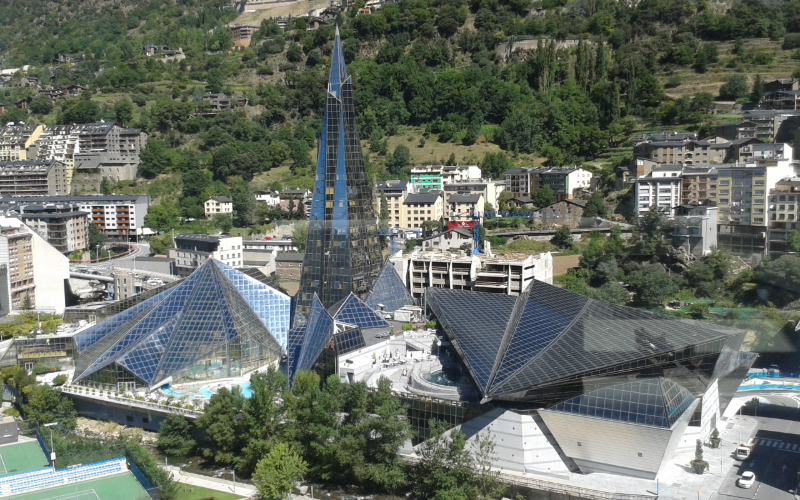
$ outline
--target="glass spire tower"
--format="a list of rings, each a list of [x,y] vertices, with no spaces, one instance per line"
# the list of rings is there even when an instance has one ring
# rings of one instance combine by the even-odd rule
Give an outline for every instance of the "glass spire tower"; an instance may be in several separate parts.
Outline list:
[[[308,317],[314,294],[318,296],[323,306],[327,308],[347,297],[351,292],[362,299],[366,297],[381,269],[382,261],[372,195],[365,170],[356,122],[351,78],[346,70],[339,32],[337,26],[333,50],[310,216],[306,250],[295,314]]]

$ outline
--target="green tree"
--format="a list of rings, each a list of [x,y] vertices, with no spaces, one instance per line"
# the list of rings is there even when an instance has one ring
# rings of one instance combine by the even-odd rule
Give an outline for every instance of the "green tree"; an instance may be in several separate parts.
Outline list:
[[[247,433],[244,447],[237,463],[237,468],[246,472],[252,472],[257,466],[258,461],[273,447],[278,434],[284,409],[281,401],[282,391],[286,384],[286,378],[280,371],[270,367],[266,373],[254,373],[250,378],[251,396],[245,401],[242,412],[242,425]]]
[[[57,117],[58,124],[79,124],[95,122],[100,119],[101,111],[99,105],[91,100],[91,95],[87,92],[81,95],[78,99],[70,99],[63,101],[62,105]]]
[[[230,214],[215,214],[212,218],[212,222],[214,226],[218,228],[223,234],[229,234],[233,227],[233,223],[232,218]]]
[[[604,197],[600,191],[595,191],[589,198],[584,209],[583,214],[586,217],[598,217],[603,218],[607,217],[607,210]]]
[[[765,86],[760,74],[756,74],[751,91],[751,101],[755,103],[759,102],[763,96],[765,92]]]
[[[126,98],[117,102],[114,106],[114,114],[116,122],[120,125],[123,126],[130,124],[133,118],[133,103]]]
[[[40,94],[33,98],[29,106],[30,111],[36,114],[43,115],[49,114],[53,109],[54,107],[52,99],[46,94]]]
[[[796,252],[794,253],[800,252],[800,231],[791,231],[787,236],[787,251],[792,252]]]
[[[572,248],[573,244],[570,228],[566,225],[562,225],[555,233],[552,239],[551,238],[551,243],[559,248],[563,248],[567,249]]]
[[[145,223],[147,227],[160,231],[165,232],[177,226],[178,222],[178,212],[174,207],[161,204],[149,207],[147,215],[145,217]]]
[[[235,212],[236,226],[241,227],[249,226],[253,223],[255,212],[255,197],[250,187],[250,183],[242,181],[239,177],[239,183],[234,183],[235,187],[232,191],[231,197],[233,202],[233,208]]]
[[[43,423],[56,422],[67,431],[73,430],[76,424],[77,414],[70,399],[62,395],[60,391],[55,389],[48,385],[29,385],[21,390],[21,397],[22,401],[21,408],[26,419],[33,419]]]
[[[211,446],[203,450],[204,456],[211,459],[216,463],[222,465],[234,464],[242,447],[243,434],[240,422],[241,411],[245,403],[245,399],[237,385],[232,392],[224,387],[211,397],[206,405],[203,414],[196,421],[196,425],[204,430]]]
[[[191,435],[191,425],[184,417],[174,414],[168,414],[159,426],[157,447],[168,456],[190,456],[194,451],[196,444]]]
[[[306,462],[296,452],[292,451],[287,443],[278,443],[269,450],[264,458],[258,462],[253,477],[253,481],[261,498],[278,499],[287,498],[295,482],[301,480],[308,468]]]
[[[412,239],[408,239],[407,241],[406,239],[404,250],[405,248],[405,252],[409,253],[414,251],[416,247],[417,243],[416,240]]]
[[[108,178],[104,177],[103,177],[101,181],[100,188],[101,193],[105,195],[109,195],[112,193],[114,185],[113,184]]]
[[[473,470],[470,454],[466,447],[466,437],[458,428],[453,430],[445,436],[446,424],[430,419],[429,424],[429,430],[431,437],[421,445],[419,452],[419,461],[415,468],[414,494],[419,498],[443,500],[448,499],[465,499],[472,498],[475,493],[471,486],[473,479]]]
[[[442,232],[443,230],[443,225],[441,221],[424,221],[421,226],[422,232],[424,237],[428,237]]]
[[[555,196],[553,190],[548,186],[543,186],[543,187],[535,191],[531,196],[534,206],[541,209],[550,205],[555,202]]]
[[[675,280],[665,272],[660,264],[644,264],[636,271],[628,275],[627,282],[635,294],[634,299],[637,304],[647,306],[661,306],[677,292],[679,288]]]
[[[33,301],[32,300],[29,293],[25,293],[23,297],[20,309],[24,311],[30,311],[34,309]]]
[[[97,251],[101,247],[108,241],[108,237],[100,230],[96,224],[92,223],[89,226],[89,237],[88,246],[91,251]]]
[[[302,252],[305,251],[308,234],[308,223],[303,221],[295,223],[292,233],[292,241],[294,246],[298,248],[298,250]]]
[[[732,75],[719,89],[720,98],[735,100],[747,96],[748,92],[747,81],[743,75]]]
[[[286,54],[287,59],[289,62],[296,63],[302,62],[303,58],[303,53],[301,47],[295,43],[291,43],[288,48]]]
[[[498,179],[502,179],[502,173],[512,167],[511,162],[507,155],[503,152],[499,152],[497,153],[486,153],[483,161],[480,165],[483,174],[489,178]]]
[[[387,166],[390,172],[394,175],[398,175],[402,169],[408,166],[410,162],[410,151],[405,145],[401,144],[395,148],[391,158],[387,162]]]
[[[605,283],[591,295],[592,297],[598,300],[618,305],[624,305],[628,302],[629,294],[626,289],[622,285],[615,281]]]
[[[225,76],[219,68],[214,68],[209,70],[206,76],[206,86],[208,91],[212,93],[217,93],[221,92],[225,81]]]

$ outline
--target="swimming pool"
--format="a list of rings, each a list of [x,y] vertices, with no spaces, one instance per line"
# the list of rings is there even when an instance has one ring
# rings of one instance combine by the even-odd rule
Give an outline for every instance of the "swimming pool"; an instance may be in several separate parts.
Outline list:
[[[189,399],[210,399],[219,389],[224,387],[230,390],[235,386],[240,387],[242,394],[245,398],[250,398],[252,394],[251,388],[249,382],[220,382],[205,385],[196,389],[190,386],[178,388],[182,392],[176,392],[171,389],[169,385],[165,385],[160,388],[161,392],[166,395],[181,398],[185,397]]]

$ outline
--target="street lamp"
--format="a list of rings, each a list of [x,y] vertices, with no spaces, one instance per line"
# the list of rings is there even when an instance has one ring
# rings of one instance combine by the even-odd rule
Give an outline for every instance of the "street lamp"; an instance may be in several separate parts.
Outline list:
[[[50,428],[51,440],[51,444],[50,457],[52,465],[53,473],[55,473],[55,466],[56,454],[54,450],[53,441],[53,432],[52,427],[59,424],[56,422],[50,422],[52,423],[43,424],[44,427]]]

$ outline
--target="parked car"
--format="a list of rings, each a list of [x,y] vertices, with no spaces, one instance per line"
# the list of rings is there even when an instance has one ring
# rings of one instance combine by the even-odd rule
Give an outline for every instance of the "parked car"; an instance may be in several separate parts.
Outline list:
[[[737,481],[737,485],[742,488],[750,488],[754,484],[755,480],[755,474],[751,471],[745,471],[742,475]]]
[[[745,461],[751,458],[753,449],[751,445],[745,444],[740,444],[735,451],[735,459]]]

